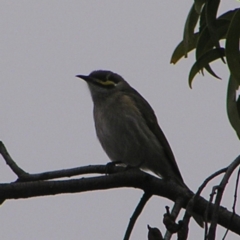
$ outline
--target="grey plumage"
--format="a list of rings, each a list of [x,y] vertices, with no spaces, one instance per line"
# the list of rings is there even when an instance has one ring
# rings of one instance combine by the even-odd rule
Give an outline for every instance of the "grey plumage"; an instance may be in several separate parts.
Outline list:
[[[108,71],[99,70],[93,72],[88,76],[76,75],[85,80],[88,84],[92,97],[94,105],[94,117],[97,136],[104,150],[112,161],[121,161],[127,165],[134,166],[151,171],[164,179],[172,179],[180,184],[185,186],[171,149],[166,138],[163,133],[158,124],[157,119],[153,110],[147,101],[118,74]]]
[[[121,162],[129,166],[137,167],[143,169],[149,170],[166,180],[170,179],[189,190],[185,184],[177,165],[172,151],[168,142],[164,134],[158,124],[157,119],[153,110],[147,101],[119,75],[110,71],[99,70],[91,72],[88,76],[82,75],[76,75],[87,82],[89,87],[94,105],[94,117],[96,132],[99,140],[103,148],[113,163],[114,161]],[[194,218],[200,226],[203,226],[203,218],[193,213]]]

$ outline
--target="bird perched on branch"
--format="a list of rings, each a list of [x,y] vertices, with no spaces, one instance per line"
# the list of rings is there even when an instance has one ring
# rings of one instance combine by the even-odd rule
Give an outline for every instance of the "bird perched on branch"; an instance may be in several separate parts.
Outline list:
[[[81,74],[76,76],[86,81],[89,87],[94,105],[94,117],[97,136],[103,148],[109,157],[113,162],[121,162],[129,166],[136,167],[151,171],[164,179],[171,179],[180,184],[185,186],[181,175],[177,165],[172,151],[164,134],[158,124],[154,111],[147,101],[119,75],[110,71],[98,70],[91,73],[87,76]]]
[[[111,160],[111,161],[124,163],[125,165],[151,171],[160,177],[167,180],[171,180],[183,187],[190,190],[185,184],[182,177],[169,144],[164,134],[158,124],[154,111],[147,101],[119,75],[110,71],[100,70],[91,72],[89,75],[79,75],[75,76],[87,81],[94,105],[94,119],[97,136],[103,148]],[[202,218],[197,215],[192,215],[201,227],[202,225]]]

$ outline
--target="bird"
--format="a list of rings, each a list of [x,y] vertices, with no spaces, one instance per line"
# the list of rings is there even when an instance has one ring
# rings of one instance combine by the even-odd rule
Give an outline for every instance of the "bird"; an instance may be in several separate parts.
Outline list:
[[[144,170],[148,170],[160,177],[167,180],[171,179],[183,186],[185,185],[174,156],[170,146],[164,134],[159,125],[154,111],[148,102],[122,77],[116,73],[106,70],[96,70],[87,75],[77,75],[75,76],[86,81],[90,90],[94,106],[93,112],[96,132],[98,138],[104,150],[112,162],[122,162],[127,166],[140,168]]]
[[[123,77],[118,74],[108,70],[96,70],[87,75],[75,75],[79,78],[86,81],[90,91],[94,106],[93,111],[96,133],[102,147],[112,162],[118,163],[122,163],[128,166],[150,171],[165,180],[172,181],[189,191],[189,189],[184,182],[170,146],[165,136],[158,123],[157,118],[153,109],[144,97],[127,82]],[[202,226],[202,218],[193,214],[194,219]]]

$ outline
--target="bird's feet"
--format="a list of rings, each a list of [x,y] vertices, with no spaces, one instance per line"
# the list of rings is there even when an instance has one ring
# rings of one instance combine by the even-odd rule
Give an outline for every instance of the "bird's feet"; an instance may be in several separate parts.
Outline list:
[[[112,162],[108,162],[106,165],[106,176],[108,174],[115,173],[116,172],[114,168],[117,164],[122,164],[122,162],[120,161],[116,161]]]

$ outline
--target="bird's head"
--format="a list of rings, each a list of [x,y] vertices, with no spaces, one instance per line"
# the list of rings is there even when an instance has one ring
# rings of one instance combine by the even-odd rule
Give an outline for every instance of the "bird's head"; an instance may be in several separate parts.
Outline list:
[[[129,86],[127,82],[119,75],[110,71],[104,70],[98,70],[92,72],[88,75],[76,75],[76,77],[80,78],[86,81],[88,85],[93,98],[98,97],[109,96],[114,93],[118,91],[120,91],[129,88]]]

